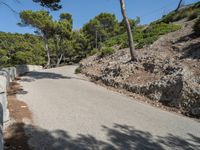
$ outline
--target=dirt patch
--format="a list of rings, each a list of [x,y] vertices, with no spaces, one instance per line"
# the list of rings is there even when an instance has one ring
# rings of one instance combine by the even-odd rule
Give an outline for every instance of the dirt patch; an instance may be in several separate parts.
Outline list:
[[[12,121],[13,119],[13,123],[11,123],[6,127],[4,132],[5,148],[7,150],[30,150],[30,148],[28,145],[28,138],[25,132],[24,127],[28,121],[30,124],[32,121],[32,116],[31,112],[28,107],[27,104],[19,100],[17,100],[16,94],[23,91],[22,86],[21,86],[15,81],[11,83],[10,84],[10,88],[8,91],[8,106],[10,113],[10,117]]]

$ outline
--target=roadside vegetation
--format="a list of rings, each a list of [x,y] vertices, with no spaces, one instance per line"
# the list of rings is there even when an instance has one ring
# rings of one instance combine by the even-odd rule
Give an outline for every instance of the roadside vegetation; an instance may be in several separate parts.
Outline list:
[[[0,32],[0,67],[11,66],[21,64],[34,64],[49,67],[54,67],[66,64],[78,63],[79,61],[88,56],[96,54],[102,57],[112,54],[119,49],[129,47],[129,40],[126,32],[127,28],[125,19],[119,22],[114,14],[102,13],[92,19],[79,30],[73,31],[73,16],[68,13],[62,13],[59,20],[54,20],[48,11],[34,11],[28,10],[20,13],[21,22],[17,23],[21,26],[29,26],[35,28],[35,35],[29,34],[13,34]],[[185,19],[188,20],[197,19],[196,23],[194,26],[194,32],[199,36],[199,19],[198,19],[200,12],[200,1],[192,5],[182,8],[178,11],[173,11],[163,17],[159,20],[147,25],[140,25],[140,18],[138,17],[134,19],[129,19],[130,26],[133,30],[132,31],[134,42],[134,46],[138,49],[145,48],[153,43],[162,35],[181,29],[181,25],[175,22]],[[59,5],[52,4],[52,6],[44,1],[40,1],[43,6],[52,7],[52,9],[59,9]]]

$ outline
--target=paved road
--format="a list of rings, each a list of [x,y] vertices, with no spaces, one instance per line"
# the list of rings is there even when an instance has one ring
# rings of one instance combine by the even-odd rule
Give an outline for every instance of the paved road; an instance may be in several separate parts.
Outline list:
[[[33,113],[34,125],[26,125],[26,134],[30,137],[29,144],[37,150],[77,150],[82,149],[91,150],[104,149],[108,150],[117,149],[123,150],[140,149],[185,149],[200,149],[200,122],[152,107],[148,105],[136,101],[126,96],[107,90],[107,89],[84,80],[84,79],[74,74],[75,66],[65,66],[65,67],[30,73],[20,81],[24,89],[24,91],[18,94],[18,98],[26,102]]]

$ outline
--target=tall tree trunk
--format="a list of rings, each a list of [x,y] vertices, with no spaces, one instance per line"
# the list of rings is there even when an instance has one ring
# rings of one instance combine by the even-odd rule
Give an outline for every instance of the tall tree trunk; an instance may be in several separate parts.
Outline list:
[[[95,46],[97,50],[98,48],[98,33],[96,29],[95,36]]]
[[[181,3],[182,5],[183,0],[180,0],[178,5],[175,11],[176,12],[180,9]]]
[[[63,54],[62,45],[63,39],[61,38],[62,39],[56,38],[55,42],[56,46],[57,56],[57,60],[56,67],[59,67],[60,66],[60,62],[61,62],[63,58]]]
[[[57,62],[56,67],[59,67],[60,65],[60,63],[63,57],[62,53],[57,59]]]
[[[137,56],[135,50],[133,39],[133,37],[130,24],[127,16],[126,13],[125,3],[124,0],[120,0],[121,11],[124,19],[126,23],[126,27],[127,31],[129,44],[131,57],[131,60],[136,61],[137,61]]]
[[[47,56],[47,61],[46,68],[49,68],[50,66],[51,58],[50,57],[50,53],[48,45],[48,39],[45,37],[44,36],[45,49]]]

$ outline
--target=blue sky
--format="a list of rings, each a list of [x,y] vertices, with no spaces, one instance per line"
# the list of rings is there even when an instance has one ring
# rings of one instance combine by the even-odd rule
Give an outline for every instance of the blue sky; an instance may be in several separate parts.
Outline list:
[[[119,0],[62,0],[63,9],[55,12],[51,12],[51,15],[53,15],[54,19],[58,19],[60,13],[65,12],[71,13],[73,15],[74,25],[74,29],[79,29],[92,18],[102,12],[107,12],[115,14],[118,20],[121,20],[122,18],[120,10]],[[161,17],[164,14],[176,8],[177,4],[178,4],[179,0],[126,0],[127,13],[130,18],[134,18],[137,16],[141,16],[141,24],[146,24]],[[1,19],[0,27],[0,31],[9,32],[16,33],[14,32],[21,33],[33,33],[33,29],[29,27],[20,27],[16,25],[20,20],[17,13],[16,15],[11,11],[4,5],[0,5],[0,21]],[[45,9],[37,4],[32,2],[32,0],[18,0],[22,3],[18,3],[14,0],[0,0],[6,2],[14,9],[18,12],[29,9],[34,10],[38,10]],[[197,0],[185,0],[186,4],[199,1]]]

